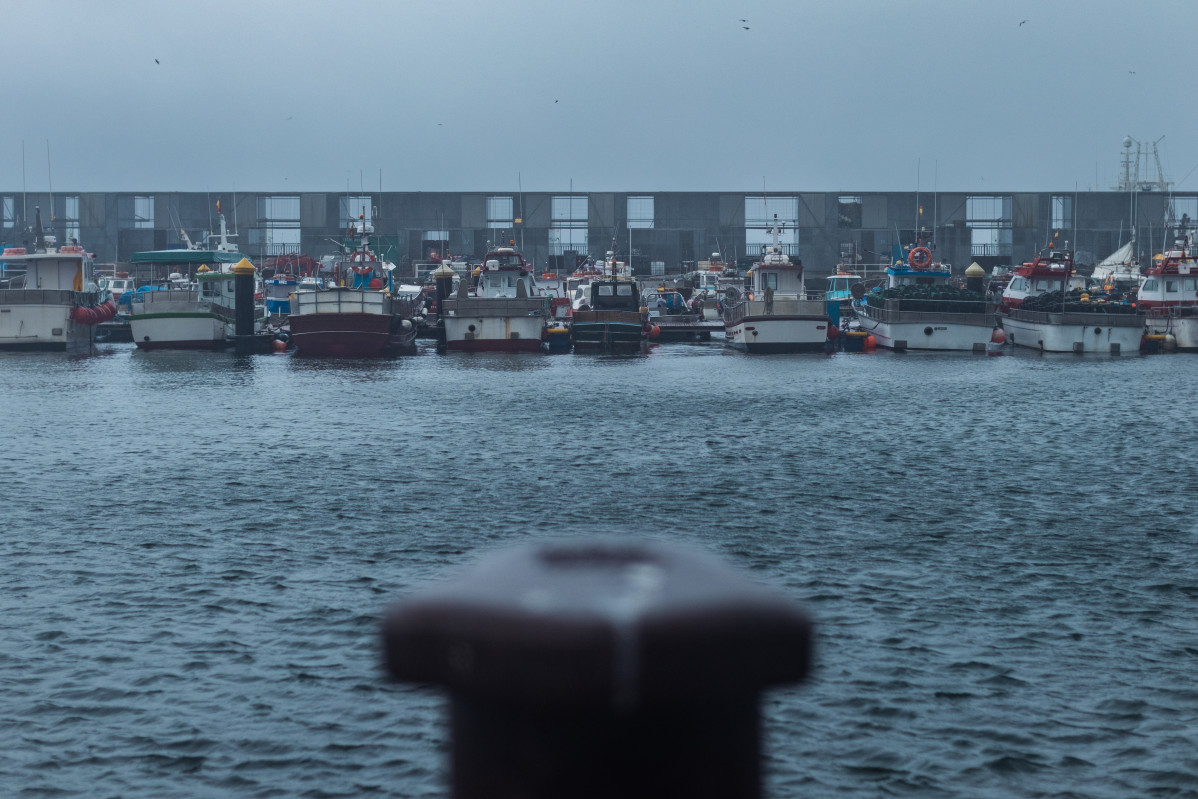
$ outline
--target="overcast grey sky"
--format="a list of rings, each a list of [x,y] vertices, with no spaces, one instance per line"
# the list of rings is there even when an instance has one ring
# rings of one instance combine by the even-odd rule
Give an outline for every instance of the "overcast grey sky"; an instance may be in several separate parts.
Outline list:
[[[369,190],[405,191],[563,190],[598,191],[791,190],[830,191],[915,190],[1035,191],[1108,188],[1117,181],[1124,135],[1159,144],[1163,168],[1179,190],[1198,191],[1198,116],[1190,49],[1198,21],[1196,0],[1009,0],[846,0],[837,3],[788,0],[405,0],[401,2],[175,2],[8,0],[0,16],[6,35],[0,54],[5,122],[0,128],[0,190],[21,190],[23,141],[27,189],[46,189],[48,140],[55,191]]]

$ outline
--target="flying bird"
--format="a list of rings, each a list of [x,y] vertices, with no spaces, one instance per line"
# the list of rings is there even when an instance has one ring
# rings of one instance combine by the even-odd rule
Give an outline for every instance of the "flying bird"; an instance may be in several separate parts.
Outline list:
[[[746,26],[742,26],[745,31],[750,30],[750,27]]]
[[[1027,19],[1023,19],[1019,24],[1019,26],[1023,26],[1023,25],[1030,20]]]
[[[559,102],[558,98],[557,100],[556,98],[554,101],[555,104]]]
[[[154,59],[156,64],[160,64],[159,59],[156,58]]]
[[[1129,74],[1136,74],[1136,72],[1134,71],[1129,70],[1128,73]]]

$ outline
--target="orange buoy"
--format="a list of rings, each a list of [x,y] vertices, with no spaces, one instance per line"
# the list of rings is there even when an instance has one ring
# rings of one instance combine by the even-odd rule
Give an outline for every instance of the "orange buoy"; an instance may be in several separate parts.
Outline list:
[[[660,335],[660,328],[657,324],[650,327],[649,335],[650,333],[650,338],[655,339]]]
[[[864,350],[867,352],[872,352],[876,350],[877,345],[877,341],[874,335],[870,335],[866,337],[864,344]]]
[[[282,354],[286,352],[287,346],[287,342],[276,339],[272,343],[272,351],[276,354]]]
[[[995,328],[992,333],[991,340],[993,343],[1002,344],[1006,343],[1007,337],[1004,330],[1000,328]]]

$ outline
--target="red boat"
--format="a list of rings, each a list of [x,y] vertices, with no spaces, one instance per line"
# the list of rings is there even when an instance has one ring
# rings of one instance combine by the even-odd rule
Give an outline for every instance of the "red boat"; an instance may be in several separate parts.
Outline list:
[[[401,293],[388,288],[394,266],[378,259],[368,246],[368,236],[374,229],[360,220],[355,230],[363,243],[343,260],[336,271],[352,283],[348,286],[336,286],[296,291],[289,316],[290,335],[299,356],[320,357],[379,357],[413,351],[417,331],[413,320],[423,303],[423,297],[419,290],[412,293]]]

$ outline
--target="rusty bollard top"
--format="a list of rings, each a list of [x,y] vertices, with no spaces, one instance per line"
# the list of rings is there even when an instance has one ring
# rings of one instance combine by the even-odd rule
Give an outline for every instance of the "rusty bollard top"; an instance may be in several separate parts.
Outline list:
[[[615,540],[542,543],[494,553],[455,580],[420,592],[390,608],[383,629],[386,668],[395,679],[443,685],[456,695],[535,706],[564,705],[630,713],[645,707],[702,702],[736,702],[755,697],[764,687],[802,681],[810,664],[811,623],[795,603],[706,554],[653,541]]]

